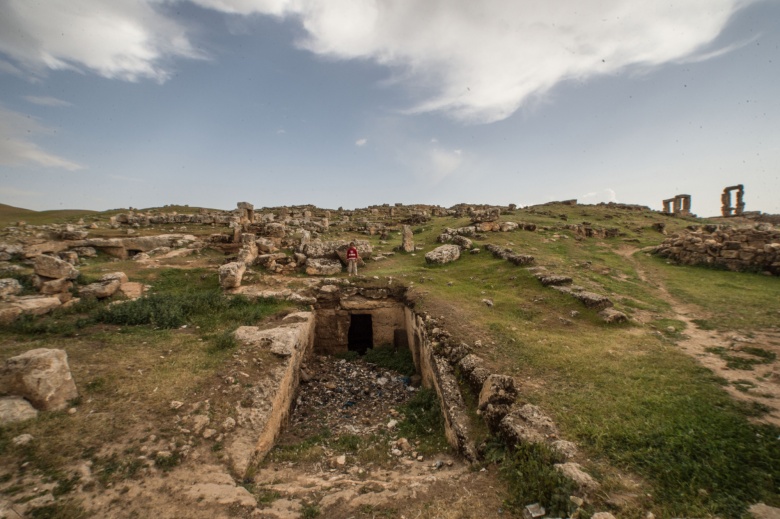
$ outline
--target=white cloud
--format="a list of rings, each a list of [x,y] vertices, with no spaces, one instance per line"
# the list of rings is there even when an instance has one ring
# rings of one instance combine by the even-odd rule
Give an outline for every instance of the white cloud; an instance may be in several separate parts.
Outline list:
[[[305,32],[298,45],[316,54],[338,59],[372,60],[394,72],[394,82],[406,84],[420,99],[408,112],[414,113],[439,111],[466,122],[491,122],[507,118],[531,98],[541,96],[563,80],[582,80],[635,67],[647,68],[684,60],[694,61],[714,58],[734,48],[707,49],[736,11],[758,0],[678,0],[669,3],[640,0],[493,0],[485,3],[471,0],[331,0],[318,2],[299,0],[189,0],[202,7],[238,16],[263,15],[299,20]],[[47,70],[70,69],[90,71],[106,77],[133,81],[146,78],[164,82],[170,75],[171,59],[204,57],[191,43],[188,29],[165,13],[180,0],[48,0],[42,3],[28,0],[0,0],[0,49],[13,63],[0,61],[0,71],[42,75]]]
[[[45,2],[33,2],[26,0],[1,0],[3,15],[0,19],[0,50],[29,72],[40,75],[48,69],[90,70],[105,77],[134,81],[145,77],[164,82],[170,75],[165,61],[178,57],[194,58],[203,57],[191,44],[184,28],[158,11],[162,3],[157,0],[49,0]]]
[[[45,151],[36,144],[30,140],[35,134],[46,134],[49,130],[34,119],[19,113],[10,111],[0,107],[0,165],[17,166],[28,164],[34,164],[49,168],[59,168],[71,171],[83,169],[81,165]]]
[[[425,92],[424,98],[411,112],[441,111],[466,122],[490,122],[507,118],[531,97],[542,95],[560,82],[572,79],[581,80],[631,67],[651,67],[688,58],[698,53],[703,57],[717,56],[720,51],[707,55],[702,52],[720,33],[735,11],[757,0],[678,0],[674,2],[655,2],[644,0],[494,0],[486,3],[469,0],[385,0],[306,2],[299,0],[193,0],[202,6],[237,14],[260,13],[279,17],[290,16],[299,18],[308,36],[298,44],[317,54],[343,59],[369,59],[392,68],[397,74],[397,79]]]
[[[72,103],[58,99],[53,97],[45,96],[24,96],[24,99],[31,103],[38,105],[44,106],[61,107],[72,106]]]
[[[368,139],[364,138],[360,138],[362,139],[358,139],[355,143],[356,146],[361,147],[365,145],[368,141]]]
[[[589,203],[610,202],[618,202],[615,190],[608,188],[604,189],[604,190],[596,192],[590,192],[585,194],[580,197],[580,199]]]

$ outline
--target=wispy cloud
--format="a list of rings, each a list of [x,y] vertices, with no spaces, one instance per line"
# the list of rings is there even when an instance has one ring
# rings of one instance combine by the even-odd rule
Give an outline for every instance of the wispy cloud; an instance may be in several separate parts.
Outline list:
[[[53,97],[43,96],[24,96],[24,99],[31,103],[42,106],[61,107],[72,106],[72,103],[58,99]]]
[[[355,143],[356,146],[361,147],[366,145],[369,139],[363,138],[360,139],[356,140]]]
[[[161,2],[154,0],[139,1],[135,0],[57,0],[46,2],[30,2],[26,0],[3,0],[3,15],[0,19],[0,51],[14,60],[16,65],[35,75],[43,75],[46,71],[67,69],[94,72],[104,77],[135,81],[146,77],[163,82],[171,75],[168,66],[171,58],[199,58],[203,56],[191,43],[184,27],[159,12]]]
[[[617,196],[615,191],[611,188],[607,188],[601,191],[589,192],[581,196],[580,199],[588,201],[588,203],[608,202],[617,202]]]
[[[48,152],[44,150],[31,140],[35,135],[48,133],[49,129],[42,125],[35,119],[16,112],[10,111],[0,107],[0,165],[19,166],[33,164],[49,168],[57,168],[72,171],[83,169],[82,165],[76,163]]]
[[[678,0],[674,2],[649,2],[645,0],[559,0],[548,2],[533,0],[498,0],[487,2],[460,0],[421,2],[414,0],[395,0],[308,2],[297,0],[193,0],[202,6],[230,13],[245,15],[257,13],[299,19],[307,35],[298,45],[317,54],[342,59],[369,59],[396,71],[396,81],[413,85],[416,91],[422,89],[427,94],[409,112],[441,111],[466,122],[491,122],[506,118],[532,97],[542,95],[559,83],[571,79],[581,80],[631,67],[652,67],[679,60],[703,51],[722,31],[735,11],[758,0]],[[718,56],[722,51],[697,54],[699,60]]]

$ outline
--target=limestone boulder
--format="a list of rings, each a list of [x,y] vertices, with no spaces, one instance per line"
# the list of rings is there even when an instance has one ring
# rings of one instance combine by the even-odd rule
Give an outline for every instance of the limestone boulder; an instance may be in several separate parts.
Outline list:
[[[18,294],[22,292],[22,287],[18,280],[11,278],[0,279],[0,298],[4,299]]]
[[[286,235],[286,226],[281,223],[274,222],[266,224],[265,229],[266,234],[271,237],[280,238],[284,238]]]
[[[24,248],[23,254],[25,258],[34,258],[44,254],[56,254],[69,248],[69,244],[67,242],[57,241],[47,242],[29,245]]]
[[[83,298],[89,298],[91,297],[99,299],[104,299],[113,296],[118,290],[122,283],[119,279],[107,279],[107,280],[89,284],[79,289],[79,296]]]
[[[5,325],[9,324],[21,315],[22,311],[16,304],[0,302],[0,324]]]
[[[610,307],[607,307],[599,312],[599,316],[608,324],[617,323],[628,322],[628,316],[624,313]]]
[[[309,275],[324,275],[326,276],[338,274],[342,271],[342,265],[340,261],[321,258],[307,258],[306,263],[305,272]]]
[[[29,296],[17,297],[11,302],[9,304],[19,309],[20,313],[34,315],[43,315],[60,306],[62,302],[57,297],[42,295],[44,296]]]
[[[460,257],[461,248],[457,245],[449,244],[445,244],[434,249],[426,254],[425,257],[426,262],[430,264],[446,264],[458,260]]]
[[[479,396],[478,407],[482,409],[486,408],[488,404],[499,405],[510,405],[514,403],[517,397],[518,391],[516,387],[514,378],[509,376],[496,374],[491,374],[484,382]]]
[[[32,350],[6,360],[0,371],[0,388],[5,393],[23,397],[30,401],[36,409],[48,411],[64,409],[68,405],[68,401],[77,397],[78,393],[69,368],[66,351],[62,350],[41,348]]]
[[[0,426],[12,423],[24,421],[38,417],[38,411],[24,398],[17,396],[9,396],[7,397],[0,397]]]
[[[472,240],[464,236],[460,235],[457,235],[452,238],[451,242],[456,245],[460,246],[463,249],[469,250],[473,248],[473,244]]]
[[[79,272],[72,264],[55,257],[42,254],[36,257],[34,264],[34,270],[37,275],[48,278],[55,279],[65,278],[72,280],[78,278]]]
[[[484,360],[480,357],[474,354],[468,354],[458,362],[458,366],[461,371],[467,380],[476,390],[480,390],[485,382],[491,374],[489,370],[484,365]]]
[[[108,273],[102,276],[98,281],[103,282],[117,280],[121,283],[127,283],[129,280],[128,276],[123,272],[114,272],[112,273]]]
[[[240,286],[244,274],[246,270],[246,266],[244,263],[236,262],[231,262],[219,267],[219,278],[220,286],[224,289],[236,288]]]
[[[68,292],[73,286],[73,282],[66,278],[62,278],[58,279],[54,279],[46,281],[42,281],[39,288],[40,293],[46,295],[53,295]]]
[[[133,300],[140,298],[143,294],[145,290],[145,286],[143,283],[135,282],[127,282],[121,284],[119,288],[119,292],[128,299]]]
[[[579,486],[582,491],[587,492],[591,492],[596,490],[600,487],[599,483],[583,470],[582,466],[573,462],[566,462],[568,463],[556,464],[555,463],[554,468],[573,481]]]
[[[261,237],[256,240],[256,245],[259,252],[264,254],[273,253],[278,250],[274,242],[267,238]]]

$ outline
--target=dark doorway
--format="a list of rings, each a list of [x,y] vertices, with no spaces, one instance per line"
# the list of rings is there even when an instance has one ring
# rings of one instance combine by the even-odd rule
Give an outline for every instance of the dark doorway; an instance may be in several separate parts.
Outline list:
[[[372,317],[370,314],[352,314],[350,320],[350,325],[348,335],[348,351],[355,351],[362,356],[373,346],[373,340]]]

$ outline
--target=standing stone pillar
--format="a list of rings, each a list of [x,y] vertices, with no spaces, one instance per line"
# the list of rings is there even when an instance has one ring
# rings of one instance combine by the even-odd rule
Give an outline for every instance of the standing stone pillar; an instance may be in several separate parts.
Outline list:
[[[412,252],[415,250],[415,246],[411,226],[404,224],[402,234],[402,245],[401,247],[404,252]]]

